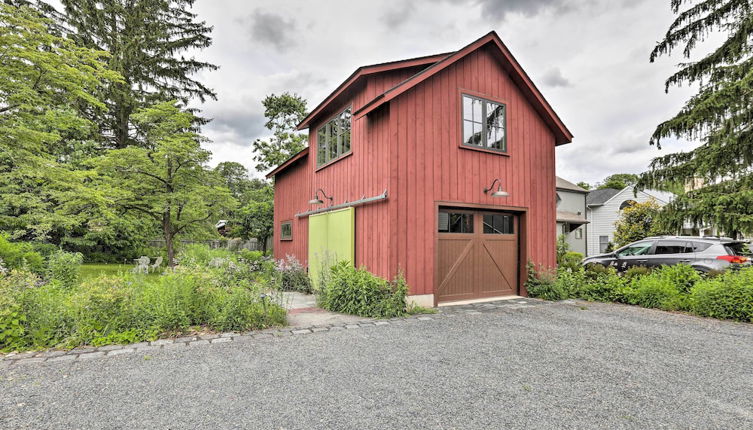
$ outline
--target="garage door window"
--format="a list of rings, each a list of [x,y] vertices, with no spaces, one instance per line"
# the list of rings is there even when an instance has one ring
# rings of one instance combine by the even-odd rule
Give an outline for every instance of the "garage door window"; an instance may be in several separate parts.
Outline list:
[[[473,233],[473,214],[442,211],[440,211],[438,221],[438,231],[441,233]]]
[[[514,234],[514,221],[512,215],[500,214],[485,214],[483,217],[483,222],[484,234]]]

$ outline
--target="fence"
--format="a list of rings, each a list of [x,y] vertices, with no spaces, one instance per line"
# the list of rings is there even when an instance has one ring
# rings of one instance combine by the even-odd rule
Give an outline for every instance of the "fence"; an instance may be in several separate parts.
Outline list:
[[[217,239],[213,240],[180,240],[176,241],[176,246],[183,244],[203,244],[208,246],[213,249],[218,249],[239,250],[243,249],[255,251],[261,251],[263,248],[260,242],[255,239],[246,240],[240,239]],[[147,241],[147,246],[163,248],[165,247],[165,240],[159,239]],[[270,237],[267,241],[267,251],[272,251],[272,240]]]

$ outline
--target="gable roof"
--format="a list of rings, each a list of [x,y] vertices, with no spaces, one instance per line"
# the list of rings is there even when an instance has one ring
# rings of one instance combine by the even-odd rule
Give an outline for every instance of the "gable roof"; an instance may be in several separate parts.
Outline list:
[[[594,190],[589,192],[586,198],[586,202],[587,206],[600,206],[608,201],[622,191],[617,189],[611,188],[607,188],[605,189],[600,189]]]
[[[573,136],[511,53],[494,30],[484,36],[452,54],[430,66],[408,79],[379,95],[353,113],[356,118],[361,117],[376,109],[383,104],[395,98],[465,57],[471,53],[478,50],[487,45],[493,46],[497,48],[496,52],[501,55],[502,62],[513,80],[521,89],[529,101],[541,116],[556,136],[556,145],[566,144],[572,141]]]
[[[454,53],[450,52],[414,58],[362,66],[357,69],[327,97],[305,117],[297,127],[298,130],[308,128],[311,123],[317,117],[326,109],[326,107],[362,78],[368,75],[406,68],[432,65]]]
[[[581,187],[558,176],[556,178],[556,189],[571,191],[582,193],[589,193],[589,191]]]
[[[614,189],[612,188],[592,191],[587,196],[586,203],[588,207],[597,206],[603,206],[617,196],[627,191],[631,191],[635,188],[632,186],[628,186],[620,190]],[[671,201],[674,195],[671,193],[653,190],[638,190],[637,193],[643,194],[658,201],[660,203],[666,204]]]

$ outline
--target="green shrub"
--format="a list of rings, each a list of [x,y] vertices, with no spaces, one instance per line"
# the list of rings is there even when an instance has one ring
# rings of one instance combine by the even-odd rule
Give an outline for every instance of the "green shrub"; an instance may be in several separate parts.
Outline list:
[[[383,318],[397,317],[407,314],[406,296],[408,292],[408,288],[401,274],[391,283],[370,273],[364,268],[355,269],[348,261],[342,261],[331,267],[327,283],[322,285],[317,298],[321,307],[331,311],[356,315],[364,317]]]
[[[660,274],[655,272],[649,275],[634,279],[630,287],[626,292],[626,301],[630,304],[637,305],[648,308],[656,308],[666,310],[681,310],[686,308],[687,304],[685,299],[676,286],[669,280],[660,276]]]
[[[729,319],[746,322],[753,322],[753,268],[746,268],[736,272],[728,272],[723,275],[708,279],[704,279],[697,282],[690,292],[690,307],[693,313],[703,316],[724,319]]]
[[[641,277],[647,275],[651,273],[651,269],[647,267],[643,266],[632,266],[625,271],[623,275],[628,281],[632,281],[633,279]]]
[[[584,272],[584,281],[577,293],[577,297],[590,301],[613,302],[624,302],[628,280],[624,277],[619,275],[614,268],[610,267],[603,271],[596,271]]]
[[[57,250],[48,257],[46,276],[52,281],[59,282],[63,287],[71,288],[79,283],[80,270],[83,259],[83,255],[79,253],[72,253],[61,250]]]
[[[581,262],[584,258],[583,254],[577,252],[571,251],[567,251],[562,257],[558,263],[558,268],[572,271],[576,271],[581,270],[582,267]]]
[[[694,269],[691,266],[683,264],[677,264],[679,265],[663,266],[656,271],[660,278],[675,286],[679,292],[685,294],[689,293],[691,289],[696,283],[702,279],[700,274]]]
[[[276,276],[278,287],[283,291],[297,291],[306,294],[311,294],[313,290],[311,281],[304,267],[295,257],[289,255],[283,260],[279,260],[276,265]]]
[[[566,276],[563,271],[563,283],[557,283],[558,276],[557,272],[550,270],[537,270],[532,262],[527,263],[527,278],[525,286],[529,296],[553,301],[569,299],[569,291],[562,287],[569,287]]]
[[[243,330],[269,327],[285,323],[285,310],[277,296],[262,298],[261,286],[248,282],[230,286],[223,269],[178,268],[161,276],[148,277],[129,274],[89,279],[69,289],[60,282],[42,283],[39,277],[28,272],[12,271],[0,275],[0,326],[3,334],[0,338],[0,350],[29,349],[53,347],[71,347],[85,344],[98,345],[113,343],[128,343],[154,339],[158,336],[184,333],[196,326],[202,326],[215,330]]]
[[[0,259],[2,262],[2,266],[8,269],[23,269],[31,271],[35,273],[42,273],[44,269],[44,262],[43,258],[39,253],[34,251],[33,247],[30,243],[24,242],[9,242],[7,235],[0,235]]]

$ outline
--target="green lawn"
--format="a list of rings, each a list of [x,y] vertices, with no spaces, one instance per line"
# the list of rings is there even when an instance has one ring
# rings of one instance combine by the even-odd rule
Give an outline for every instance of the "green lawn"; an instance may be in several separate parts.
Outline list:
[[[119,273],[123,273],[130,272],[136,265],[116,264],[83,264],[80,271],[81,279],[84,280],[89,279],[103,275],[116,275]],[[146,276],[153,276],[158,275],[162,270],[155,272],[151,272]]]

